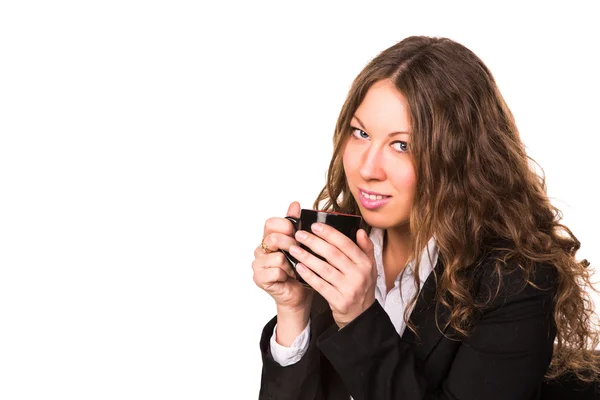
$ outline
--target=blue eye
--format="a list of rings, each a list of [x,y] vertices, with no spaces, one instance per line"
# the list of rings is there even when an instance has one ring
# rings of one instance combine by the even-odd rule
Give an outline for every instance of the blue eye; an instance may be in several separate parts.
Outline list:
[[[405,153],[408,152],[408,143],[404,141],[394,141],[391,145],[394,149],[395,150],[401,153]],[[351,135],[356,139],[369,139],[369,135],[361,129],[351,126]]]
[[[362,138],[364,139],[368,138],[368,134],[359,128],[351,127],[351,133],[354,137],[358,138]],[[358,131],[358,135],[357,133]]]
[[[407,152],[408,150],[408,143],[403,141],[396,141],[392,143],[392,146],[397,150],[401,152]],[[400,144],[400,146],[396,147],[393,146],[398,144]]]

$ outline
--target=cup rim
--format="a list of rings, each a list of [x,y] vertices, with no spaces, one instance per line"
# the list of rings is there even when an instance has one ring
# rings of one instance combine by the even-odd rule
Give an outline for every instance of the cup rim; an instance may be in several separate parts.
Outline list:
[[[343,213],[330,210],[317,210],[309,209],[305,209],[303,210],[310,211],[317,213],[322,213],[336,215],[351,217],[360,218],[362,219],[362,216],[358,215],[352,214]]]

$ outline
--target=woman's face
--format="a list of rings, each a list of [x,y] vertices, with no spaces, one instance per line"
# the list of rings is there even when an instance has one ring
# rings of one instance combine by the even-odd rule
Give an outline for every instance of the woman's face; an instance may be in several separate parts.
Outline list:
[[[343,153],[343,165],[349,187],[366,222],[373,227],[385,229],[403,227],[408,223],[416,186],[416,177],[410,154],[410,121],[407,102],[404,96],[387,80],[377,82],[371,86],[351,121],[351,133],[346,143]],[[365,198],[365,192],[371,194]]]

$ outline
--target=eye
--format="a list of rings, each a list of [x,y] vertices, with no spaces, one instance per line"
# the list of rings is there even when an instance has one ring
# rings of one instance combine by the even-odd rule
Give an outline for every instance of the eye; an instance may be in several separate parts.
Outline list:
[[[408,152],[408,143],[404,141],[396,141],[391,144],[391,145],[395,150],[401,153],[404,153]],[[361,129],[351,126],[351,135],[356,139],[368,139],[369,135]]]
[[[408,150],[408,143],[404,141],[396,141],[392,143],[392,147],[394,147],[394,149],[400,152],[407,152]]]
[[[351,126],[351,133],[355,138],[360,139],[366,139],[368,138],[368,134],[362,130],[358,128],[354,127]]]

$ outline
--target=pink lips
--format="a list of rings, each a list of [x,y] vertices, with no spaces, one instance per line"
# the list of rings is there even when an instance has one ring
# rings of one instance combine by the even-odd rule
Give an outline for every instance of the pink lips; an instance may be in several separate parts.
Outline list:
[[[364,190],[359,187],[359,199],[362,206],[370,210],[378,208],[386,204],[392,197],[386,195],[374,192]],[[372,200],[363,196],[362,191],[368,194],[384,196],[382,197],[384,198],[376,200]]]

